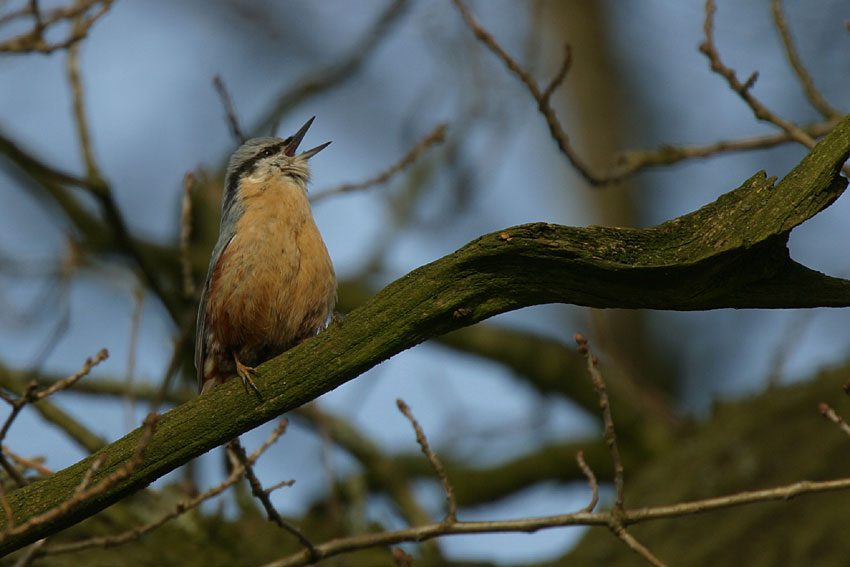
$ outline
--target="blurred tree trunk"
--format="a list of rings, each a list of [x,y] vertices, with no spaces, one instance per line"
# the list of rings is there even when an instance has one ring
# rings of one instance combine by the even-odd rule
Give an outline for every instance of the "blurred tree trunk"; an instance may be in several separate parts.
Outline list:
[[[546,3],[547,15],[541,19],[549,35],[572,47],[572,65],[563,86],[554,95],[555,105],[567,111],[562,113],[570,136],[582,156],[594,171],[609,171],[612,165],[612,157],[625,148],[629,128],[635,126],[625,119],[622,111],[624,94],[619,71],[612,57],[610,31],[604,3],[577,0]],[[670,368],[651,340],[651,319],[644,310],[593,310],[594,340],[597,349],[605,353],[612,368],[611,379],[627,380],[640,386],[650,404],[666,405],[665,396],[657,394],[658,388],[669,389],[671,385]],[[639,222],[640,213],[636,205],[634,181],[626,180],[610,186],[598,188],[590,187],[577,174],[574,181],[585,186],[575,191],[585,197],[589,214],[586,224],[600,224],[604,226],[635,227]],[[630,101],[629,108],[637,103]],[[642,115],[634,112],[629,115]]]

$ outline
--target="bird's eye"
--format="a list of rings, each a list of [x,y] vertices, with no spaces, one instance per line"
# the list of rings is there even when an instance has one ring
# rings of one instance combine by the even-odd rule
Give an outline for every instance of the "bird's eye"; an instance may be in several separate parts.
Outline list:
[[[277,152],[276,148],[270,147],[262,151],[260,155],[263,158],[272,156],[273,155]]]

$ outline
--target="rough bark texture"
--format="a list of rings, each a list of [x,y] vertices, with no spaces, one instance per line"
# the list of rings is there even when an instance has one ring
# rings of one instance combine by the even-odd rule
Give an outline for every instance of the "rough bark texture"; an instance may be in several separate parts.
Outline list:
[[[392,356],[427,339],[510,310],[537,304],[559,302],[598,307],[698,310],[731,307],[781,308],[850,305],[850,282],[822,275],[790,260],[785,244],[790,230],[832,203],[847,185],[838,173],[850,150],[850,116],[846,118],[776,186],[761,172],[702,209],[648,229],[579,228],[533,223],[482,236],[462,248],[397,280],[332,328],[262,366],[257,383],[265,397],[261,403],[244,392],[239,381],[232,381],[167,413],[160,420],[142,463],[133,475],[100,494],[21,535],[8,535],[0,541],[0,554],[14,550],[90,516],[195,457],[338,386]],[[68,500],[98,454],[108,457],[91,484],[112,473],[132,456],[141,433],[138,429],[73,466],[7,495],[17,525]],[[0,514],[0,525],[8,525],[5,514]]]

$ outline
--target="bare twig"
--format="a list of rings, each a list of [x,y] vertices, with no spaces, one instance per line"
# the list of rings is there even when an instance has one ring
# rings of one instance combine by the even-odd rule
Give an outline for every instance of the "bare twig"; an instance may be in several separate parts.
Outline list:
[[[52,403],[46,397],[42,397],[37,403],[33,404],[33,408],[47,421],[55,424],[84,449],[90,452],[95,452],[107,443],[89,430],[78,421]],[[0,393],[0,398],[12,405],[28,404],[27,399],[31,402],[35,391],[27,393],[28,386],[23,379],[7,374],[4,377],[7,386],[16,392],[22,392],[19,396],[13,399],[7,395]],[[59,383],[67,383],[68,377],[45,384],[48,388],[56,386],[60,390]],[[80,382],[75,381],[74,385],[79,388]]]
[[[156,519],[144,525],[116,535],[97,537],[70,543],[52,545],[42,551],[39,555],[50,555],[73,552],[97,547],[104,548],[117,546],[135,540],[159,527],[168,521],[198,506],[205,501],[217,496],[239,481],[246,469],[237,459],[230,474],[223,482],[187,501],[180,501],[175,508]],[[262,445],[247,457],[247,461],[251,464],[255,463],[264,452],[270,446],[285,432],[287,420],[283,419],[277,426]]]
[[[228,123],[231,129],[231,133],[238,143],[241,144],[245,142],[246,138],[241,129],[239,123],[232,100],[228,92],[220,75],[215,75],[213,79],[213,84],[217,91],[222,102]]]
[[[346,184],[316,194],[310,201],[315,202],[331,196],[362,190],[385,183],[398,173],[414,162],[430,147],[444,141],[447,125],[441,124],[421,140],[406,154],[396,163],[380,174],[363,182]]]
[[[245,475],[248,480],[252,490],[252,494],[261,502],[267,514],[269,520],[272,521],[282,528],[294,535],[310,554],[318,560],[314,546],[306,536],[298,528],[282,518],[271,502],[269,495],[270,491],[264,490],[261,483],[253,470],[252,464],[247,455],[238,438],[236,438],[229,444],[228,448],[233,454],[237,460],[244,468]]]
[[[590,526],[610,526],[612,516],[610,512],[582,512],[570,514],[499,521],[469,522],[460,521],[449,524],[443,522],[417,526],[400,530],[366,534],[333,540],[317,545],[316,549],[321,559],[365,548],[392,545],[404,542],[416,542],[447,535],[480,533],[529,532],[557,527],[581,525]],[[828,481],[803,481],[784,486],[763,490],[737,493],[732,495],[671,505],[622,511],[622,525],[628,525],[657,519],[679,517],[754,503],[789,499],[799,495],[850,489],[850,478]],[[264,565],[263,567],[292,567],[310,564],[311,559],[306,550]]]
[[[598,369],[598,361],[589,348],[587,340],[582,334],[576,334],[575,339],[580,354],[586,358],[587,368],[592,380],[594,389],[599,399],[599,404],[603,419],[604,429],[604,437],[610,451],[614,466],[616,492],[615,509],[623,510],[624,502],[624,475],[622,463],[617,445],[615,431],[605,384]]]
[[[394,566],[397,567],[413,567],[414,563],[414,559],[412,555],[405,553],[402,549],[398,548],[394,548],[392,551]]]
[[[14,518],[13,511],[6,497],[5,490],[3,487],[2,483],[0,483],[0,502],[2,502],[2,506],[7,520],[7,525],[5,529],[10,529],[14,527]]]
[[[23,394],[20,398],[13,400],[7,399],[5,396],[3,399],[12,406],[12,410],[0,430],[0,443],[4,439],[9,429],[19,413],[28,402],[32,401],[34,394],[38,387],[36,380],[31,380],[27,385]]]
[[[657,567],[664,567],[664,563],[659,560],[652,552],[638,541],[627,531],[624,519],[625,515],[624,502],[624,471],[616,439],[615,430],[605,383],[598,369],[598,361],[591,351],[586,338],[580,334],[576,334],[575,339],[580,354],[585,357],[589,374],[598,397],[604,425],[604,438],[611,454],[614,467],[614,476],[616,491],[616,497],[613,509],[610,514],[608,526],[612,533],[622,541],[631,549],[643,557],[651,564]]]
[[[781,128],[794,140],[810,148],[814,146],[815,142],[813,138],[793,123],[778,116],[768,109],[755,97],[750,92],[752,86],[753,76],[745,83],[741,83],[734,70],[726,66],[722,61],[714,43],[714,14],[716,10],[714,0],[706,0],[704,29],[705,41],[699,46],[699,50],[709,59],[711,70],[721,75],[729,85],[748,105],[758,119],[769,122]]]
[[[334,439],[331,434],[328,416],[319,408],[318,402],[312,402],[307,407],[309,417],[312,421],[314,427],[321,440],[320,453],[320,458],[327,485],[327,490],[324,497],[325,505],[325,523],[329,533],[335,535],[339,534],[339,529],[343,515],[340,504],[340,493],[337,481],[337,476],[334,455]]]
[[[279,96],[271,109],[250,130],[249,135],[257,135],[270,130],[274,134],[282,117],[293,108],[305,100],[342,84],[349,79],[355,76],[369,57],[404,13],[411,2],[407,0],[392,0],[357,43],[345,51],[343,59],[306,74]]]
[[[192,340],[194,331],[194,319],[184,317],[180,327],[179,332],[172,340],[173,348],[171,359],[161,381],[158,389],[153,396],[149,396],[150,402],[150,411],[157,411],[161,403],[169,398],[169,389],[173,378],[179,371],[183,362],[184,349],[188,342]],[[178,404],[183,401],[174,400],[172,395],[172,401]]]
[[[544,90],[540,97],[540,100],[545,101],[548,105],[549,100],[556,89],[558,88],[565,78],[569,70],[572,61],[571,52],[571,47],[568,45],[564,45],[565,53],[562,63],[558,71]]]
[[[599,490],[597,478],[596,477],[592,470],[585,461],[583,451],[578,451],[576,455],[576,460],[579,467],[587,478],[592,492],[591,500],[587,506],[581,511],[588,512],[592,512],[598,502],[598,494]]]
[[[630,150],[620,153],[616,159],[617,165],[611,176],[615,178],[622,178],[648,167],[671,165],[685,160],[709,157],[720,153],[746,151],[769,148],[792,141],[797,141],[793,135],[784,130],[770,134],[716,142],[702,145],[684,146],[665,145],[654,150]],[[812,139],[823,136],[833,129],[842,115],[834,109],[835,114],[829,115],[829,119],[822,121],[798,127]],[[772,0],[775,4],[779,0]]]
[[[18,558],[13,567],[28,567],[33,564],[33,562],[39,555],[42,549],[46,544],[48,540],[47,538],[42,538],[27,548],[25,552]]]
[[[823,416],[839,426],[842,431],[850,437],[850,425],[832,408],[826,403],[823,402],[819,404],[819,413]]]
[[[108,357],[108,349],[102,349],[96,354],[94,358],[89,357],[79,371],[72,375],[62,380],[57,382],[42,390],[32,393],[31,397],[33,402],[41,400],[55,393],[60,390],[66,389],[74,385],[81,378],[89,374],[92,368],[97,365]],[[24,395],[22,399],[27,398]]]
[[[13,399],[3,396],[3,400],[10,404],[12,408],[0,431],[0,444],[7,434],[12,424],[26,404],[32,400],[32,397],[38,386],[36,380],[31,380],[28,384],[22,396],[17,399]],[[6,458],[2,451],[0,451],[0,466],[18,486],[23,486],[27,484],[26,480],[21,474]]]
[[[290,487],[294,485],[295,481],[293,480],[284,480],[286,481],[281,481],[263,490],[267,495],[271,494],[271,493],[280,488],[285,487]]]
[[[182,200],[180,226],[180,257],[183,281],[183,293],[185,298],[193,298],[195,294],[196,290],[193,274],[191,252],[191,238],[193,227],[192,191],[195,185],[195,179],[194,175],[191,171],[186,173],[184,180],[184,189]]]
[[[91,143],[91,138],[86,115],[82,80],[80,75],[79,64],[79,43],[74,43],[68,48],[66,64],[72,99],[72,111],[83,158],[88,178],[95,180],[103,179],[95,161]],[[76,34],[85,28],[85,21],[81,16],[74,20],[73,26]]]
[[[53,471],[44,466],[40,459],[29,459],[16,454],[10,450],[7,446],[3,445],[2,448],[2,452],[9,456],[15,463],[27,469],[33,470],[44,476],[53,474]]]
[[[615,523],[611,527],[612,532],[631,549],[646,559],[649,563],[655,567],[666,567],[666,564],[659,559],[647,548],[638,541],[627,531],[623,525],[619,523]]]
[[[753,112],[757,119],[771,123],[782,129],[791,139],[800,143],[808,148],[813,148],[816,142],[813,137],[794,123],[774,113],[764,105],[751,93],[751,89],[757,77],[757,73],[753,73],[746,82],[741,83],[734,70],[726,66],[722,61],[714,43],[714,15],[716,8],[714,0],[706,0],[704,29],[705,40],[699,47],[700,51],[709,59],[711,70],[721,75],[729,85],[747,104]],[[850,175],[850,165],[846,165],[842,168],[845,174]]]
[[[94,460],[81,481],[75,490],[75,495],[78,495],[87,489],[92,477],[100,468],[106,460],[106,455],[101,455],[94,459]]]
[[[457,509],[457,505],[453,490],[445,472],[444,468],[436,454],[431,450],[424,432],[407,404],[400,398],[396,400],[399,409],[408,419],[411,423],[415,431],[417,441],[432,467],[436,473],[443,487],[446,497],[448,507],[448,511],[444,521],[448,523],[452,523],[456,521]]]
[[[542,92],[535,79],[514,60],[498,43],[488,31],[481,26],[461,0],[452,0],[468,27],[472,30],[476,37],[480,41],[504,63],[506,67],[522,81],[538,105],[538,109],[545,118],[552,137],[572,165],[590,184],[594,186],[616,181],[619,177],[600,177],[591,172],[590,168],[572,147],[568,135],[560,123],[554,110],[550,104],[551,95],[562,82],[568,70],[571,57],[571,51],[569,45],[565,46],[565,57],[555,76]]]
[[[21,534],[37,525],[53,521],[67,513],[81,503],[107,490],[119,482],[130,476],[143,461],[145,450],[155,430],[155,424],[159,417],[157,414],[149,414],[146,419],[133,456],[120,467],[90,488],[86,487],[75,492],[73,496],[64,502],[40,514],[31,517],[21,525],[9,528],[0,533],[0,541],[10,536]],[[88,484],[89,477],[88,473],[80,485]],[[97,465],[99,458],[93,461],[92,469]]]
[[[133,293],[133,307],[128,345],[127,365],[127,369],[125,381],[126,387],[125,394],[127,429],[133,429],[135,419],[135,401],[134,388],[136,361],[139,333],[144,304],[145,294],[145,290],[139,286],[136,286]]]
[[[77,0],[70,5],[56,8],[45,15],[39,10],[38,2],[31,0],[26,7],[9,13],[0,18],[0,25],[12,22],[23,17],[33,17],[33,27],[27,31],[15,36],[0,43],[0,52],[21,53],[38,52],[47,54],[54,51],[71,47],[87,36],[89,30],[96,21],[107,12],[114,0]],[[76,20],[80,23],[71,27],[71,32],[63,39],[51,42],[45,38],[48,28],[60,23],[69,23]]]
[[[798,78],[805,93],[811,104],[827,119],[839,117],[843,114],[833,107],[832,107],[815,85],[813,80],[806,67],[802,62],[794,44],[789,25],[782,7],[781,0],[771,0],[771,8],[776,26],[780,34],[789,62]]]
[[[0,133],[0,154],[4,154],[45,189],[83,234],[96,240],[106,237],[111,241],[107,249],[125,252],[133,261],[138,268],[138,277],[159,299],[175,321],[181,321],[183,310],[180,298],[174,294],[168,292],[161,279],[161,268],[155,264],[150,252],[153,246],[132,236],[111,194],[109,185],[101,179],[82,178],[57,170],[24,151],[11,140]],[[103,222],[84,208],[80,204],[67,190],[63,185],[72,185],[84,188],[97,198],[103,211],[104,218]]]

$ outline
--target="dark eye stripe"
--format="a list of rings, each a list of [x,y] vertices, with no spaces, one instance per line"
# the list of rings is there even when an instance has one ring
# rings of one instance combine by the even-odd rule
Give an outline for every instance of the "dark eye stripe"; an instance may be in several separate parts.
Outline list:
[[[283,140],[265,148],[250,158],[244,161],[234,173],[229,180],[229,186],[225,188],[227,195],[235,195],[240,179],[245,175],[251,172],[258,161],[276,154],[280,152],[287,144],[287,140]]]
[[[227,187],[224,188],[224,200],[222,210],[227,210],[236,196],[236,191],[239,186],[239,181],[243,175],[250,174],[257,162],[280,152],[287,144],[289,140],[281,140],[280,142],[267,146],[246,160],[232,173],[227,181]]]

